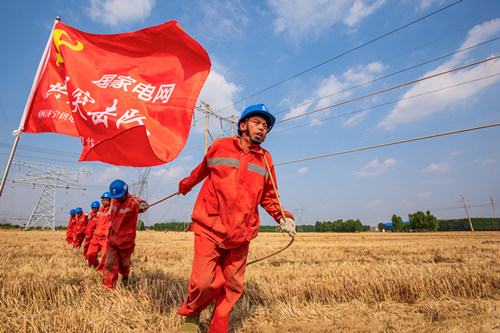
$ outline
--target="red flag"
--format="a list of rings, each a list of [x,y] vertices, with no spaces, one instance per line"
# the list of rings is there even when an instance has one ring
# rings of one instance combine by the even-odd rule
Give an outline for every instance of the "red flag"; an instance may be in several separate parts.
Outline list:
[[[110,35],[98,35],[85,33],[58,22],[54,26],[50,43],[41,65],[42,69],[33,94],[28,103],[20,130],[31,133],[52,132],[81,137],[83,146],[80,162],[97,160],[116,165],[142,167],[162,164],[173,160],[183,148],[188,136],[193,112],[198,95],[209,73],[211,64],[207,53],[198,43],[185,33],[177,22],[171,21],[161,25],[129,33]]]

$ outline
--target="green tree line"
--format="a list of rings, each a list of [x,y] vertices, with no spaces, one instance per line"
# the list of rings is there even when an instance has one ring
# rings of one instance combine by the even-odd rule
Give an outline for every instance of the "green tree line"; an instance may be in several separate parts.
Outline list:
[[[471,231],[469,220],[465,218],[460,219],[438,220],[439,226],[437,231]],[[472,225],[475,231],[500,231],[500,218],[471,218]]]
[[[363,226],[359,219],[355,220],[350,219],[345,221],[340,219],[335,221],[317,221],[315,225],[316,232],[359,232],[363,230]]]
[[[150,230],[161,231],[185,231],[187,228],[191,223],[185,222],[166,222],[164,223],[157,223],[155,224],[151,227],[149,227]]]

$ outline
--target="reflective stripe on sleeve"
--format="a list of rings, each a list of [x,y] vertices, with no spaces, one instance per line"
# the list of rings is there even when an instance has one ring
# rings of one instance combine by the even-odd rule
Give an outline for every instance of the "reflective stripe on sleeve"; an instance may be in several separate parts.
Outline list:
[[[131,211],[130,207],[118,209],[116,206],[111,206],[111,209],[120,214],[123,213],[125,213]]]
[[[252,171],[257,173],[260,174],[266,178],[268,178],[269,174],[267,170],[263,167],[256,164],[250,163],[248,165],[248,171]]]
[[[212,158],[208,159],[207,164],[208,162],[208,166],[233,166],[239,168],[240,166],[240,162],[238,159],[230,158],[222,158],[218,157],[220,158]]]

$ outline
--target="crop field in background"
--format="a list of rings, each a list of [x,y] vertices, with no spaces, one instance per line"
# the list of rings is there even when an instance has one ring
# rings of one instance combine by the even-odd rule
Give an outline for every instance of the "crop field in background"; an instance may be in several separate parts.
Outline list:
[[[232,332],[500,332],[500,232],[438,233],[369,233],[347,234],[321,233],[299,233],[291,247],[280,254],[247,267],[244,294],[233,309],[230,326]],[[124,289],[119,282],[115,292],[106,291],[102,286],[102,274],[87,267],[81,249],[75,250],[65,242],[65,231],[23,231],[1,230],[0,238],[0,332],[175,332],[181,330],[182,318],[175,313],[186,297],[193,251],[193,233],[141,231],[137,233],[136,249],[132,259],[130,285]],[[249,261],[283,248],[290,240],[277,233],[262,233],[251,243]],[[211,314],[211,307],[201,314],[202,332],[206,330]]]

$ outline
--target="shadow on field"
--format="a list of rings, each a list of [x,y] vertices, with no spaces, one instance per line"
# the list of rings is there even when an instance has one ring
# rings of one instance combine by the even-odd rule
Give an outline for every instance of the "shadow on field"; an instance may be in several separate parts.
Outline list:
[[[144,295],[148,300],[151,307],[156,309],[163,313],[167,313],[172,310],[176,311],[182,304],[187,296],[189,280],[185,279],[181,279],[177,276],[157,269],[153,270],[131,271],[127,285],[121,284],[120,288],[124,288],[137,295]],[[233,308],[230,318],[229,332],[234,332],[242,328],[244,321],[252,316],[259,305],[263,305],[265,301],[261,295],[260,289],[256,283],[252,282],[245,282],[244,292]],[[201,318],[200,328],[202,333],[207,331],[209,325],[215,302],[205,309]]]
[[[231,333],[239,331],[243,326],[245,320],[253,316],[258,306],[264,304],[264,300],[261,296],[260,290],[257,284],[253,282],[245,282],[244,291],[242,295],[233,308],[230,316],[229,327],[229,332]],[[204,310],[204,314],[201,316],[200,329],[200,333],[205,333],[208,329],[210,322],[212,313],[215,305],[215,300],[211,305]]]
[[[244,292],[238,301],[235,305],[231,313],[230,320],[229,328],[229,332],[234,332],[242,328],[244,321],[249,318],[252,317],[259,305],[264,305],[265,301],[261,294],[261,290],[255,282],[245,282]]]
[[[122,286],[134,293],[146,296],[150,303],[151,307],[157,309],[162,313],[166,313],[173,309],[179,309],[184,300],[186,294],[187,296],[188,280],[179,278],[179,277],[161,270],[156,269],[154,270],[143,270],[139,272],[135,271],[131,271],[128,283]]]

